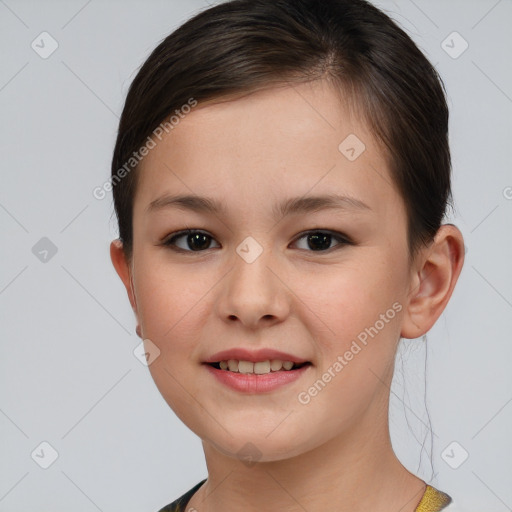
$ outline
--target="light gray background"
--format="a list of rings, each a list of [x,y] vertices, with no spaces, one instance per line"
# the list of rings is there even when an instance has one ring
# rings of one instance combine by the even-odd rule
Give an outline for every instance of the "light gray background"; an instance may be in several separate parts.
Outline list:
[[[91,191],[107,179],[118,120],[127,90],[135,72],[158,42],[192,14],[208,5],[203,0],[131,1],[44,1],[0,0],[0,48],[1,167],[0,210],[2,261],[0,272],[1,339],[0,438],[0,511],[156,511],[207,476],[200,440],[178,420],[157,391],[147,369],[132,353],[140,341],[134,331],[135,324],[126,294],[110,262],[108,245],[117,235],[111,199],[95,200]],[[512,428],[511,328],[512,314],[512,198],[511,146],[512,120],[512,0],[400,0],[375,3],[398,20],[437,67],[446,83],[451,109],[451,134],[457,214],[453,219],[466,238],[467,260],[452,300],[424,344],[421,340],[407,341],[399,354],[391,407],[392,438],[397,453],[407,467],[454,497],[462,510],[496,512],[512,510]],[[44,60],[30,45],[45,30],[58,42],[58,49]],[[441,45],[456,30],[470,46],[459,58],[452,58]],[[42,263],[31,250],[45,236],[57,246],[57,254]],[[46,440],[59,454],[48,470],[36,464],[50,461],[50,450],[38,446]],[[433,431],[431,437],[424,399],[425,349],[428,353],[426,397]],[[462,48],[463,41],[452,37],[443,45],[453,54]],[[470,456],[456,469],[464,455],[464,449]],[[430,466],[431,438],[434,478]]]

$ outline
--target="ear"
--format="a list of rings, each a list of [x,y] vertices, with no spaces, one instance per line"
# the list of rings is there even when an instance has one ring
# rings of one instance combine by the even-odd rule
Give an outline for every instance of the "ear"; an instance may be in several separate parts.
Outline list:
[[[130,263],[127,259],[124,251],[123,244],[118,238],[110,243],[110,255],[114,268],[121,279],[126,289],[131,306],[135,314],[137,323],[136,330],[137,335],[142,338],[141,333],[138,315],[138,310],[134,290],[132,270]]]
[[[465,249],[462,234],[456,226],[447,224],[440,227],[431,245],[419,253],[416,259],[413,276],[409,292],[402,324],[401,337],[412,339],[417,338],[428,332],[435,323],[445,308],[451,296],[463,266]]]

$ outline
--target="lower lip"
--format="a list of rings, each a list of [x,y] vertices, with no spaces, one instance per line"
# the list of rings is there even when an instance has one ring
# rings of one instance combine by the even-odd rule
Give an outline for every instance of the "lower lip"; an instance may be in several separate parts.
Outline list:
[[[205,364],[209,372],[221,383],[237,391],[248,393],[263,393],[272,391],[297,380],[306,372],[311,365],[309,364],[295,370],[283,370],[262,375],[237,373],[225,370],[218,369],[213,367],[208,364]]]

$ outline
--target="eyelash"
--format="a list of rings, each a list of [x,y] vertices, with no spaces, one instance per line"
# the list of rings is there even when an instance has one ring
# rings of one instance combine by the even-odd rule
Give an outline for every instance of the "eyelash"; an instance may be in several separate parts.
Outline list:
[[[331,247],[325,250],[312,251],[314,250],[300,249],[313,253],[328,253],[347,245],[354,245],[353,241],[347,236],[342,233],[330,230],[321,230],[317,229],[303,232],[296,237],[292,243],[294,243],[312,234],[326,234],[331,236],[333,240],[339,242],[338,246]],[[161,245],[162,245],[176,252],[198,254],[209,250],[211,249],[200,250],[196,251],[183,249],[176,246],[175,245],[176,240],[192,234],[202,234],[214,240],[216,240],[210,235],[203,231],[195,229],[188,229],[177,232],[164,239]]]

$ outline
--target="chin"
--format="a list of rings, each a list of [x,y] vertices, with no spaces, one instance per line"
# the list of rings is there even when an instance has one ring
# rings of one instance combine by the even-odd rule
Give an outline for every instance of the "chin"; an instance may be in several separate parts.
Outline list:
[[[232,437],[228,434],[224,435],[221,439],[201,436],[204,445],[209,445],[222,454],[233,459],[243,462],[249,467],[256,463],[273,462],[290,459],[308,451],[315,447],[310,438],[307,442],[302,444],[299,439],[284,432],[282,436],[272,434],[267,438],[268,432],[263,433],[260,435],[256,434],[248,435],[242,432],[232,432]],[[205,452],[209,448],[205,447]],[[211,455],[212,450],[208,450]]]

